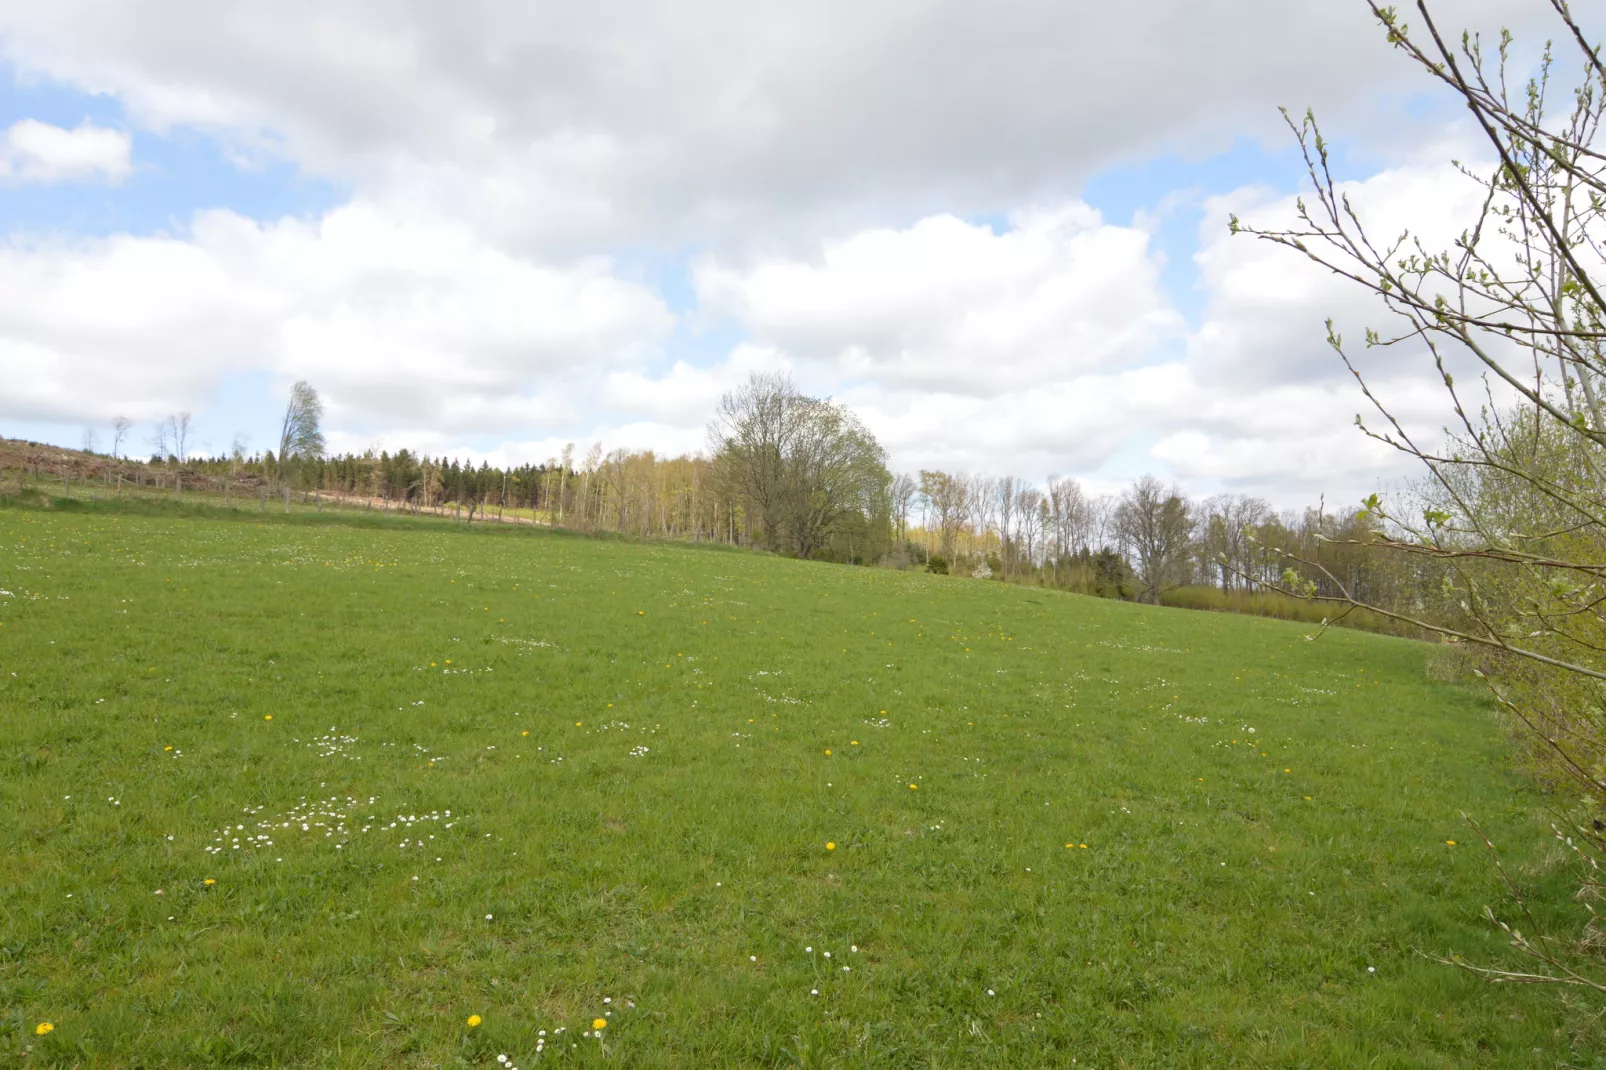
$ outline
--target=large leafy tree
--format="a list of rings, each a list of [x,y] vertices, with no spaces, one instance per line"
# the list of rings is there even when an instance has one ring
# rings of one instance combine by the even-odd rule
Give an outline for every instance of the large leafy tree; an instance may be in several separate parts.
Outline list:
[[[839,532],[863,527],[870,518],[888,519],[891,480],[884,451],[866,427],[845,407],[801,394],[786,376],[773,374],[753,374],[745,385],[725,395],[708,433],[717,468],[729,496],[740,503],[760,542],[772,549],[789,551],[805,558],[814,556]]]

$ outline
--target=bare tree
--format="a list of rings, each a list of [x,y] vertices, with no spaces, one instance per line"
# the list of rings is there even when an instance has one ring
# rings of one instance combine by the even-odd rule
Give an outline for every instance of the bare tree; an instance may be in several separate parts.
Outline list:
[[[897,540],[901,544],[906,540],[909,516],[913,502],[920,489],[918,482],[907,473],[898,473],[893,477],[889,493]]]
[[[938,471],[924,471],[920,472],[920,486],[922,494],[936,520],[941,555],[951,563],[957,547],[957,537],[968,517],[969,501],[968,482],[964,477]]]
[[[1015,497],[1015,536],[1018,574],[1020,561],[1024,560],[1025,568],[1029,572],[1036,568],[1038,537],[1043,528],[1046,502],[1043,493],[1023,481],[1017,490]]]
[[[113,421],[111,426],[113,435],[112,454],[114,458],[120,458],[122,447],[133,425],[132,421],[125,416],[119,415]]]
[[[1223,494],[1210,498],[1203,505],[1200,520],[1200,551],[1204,570],[1214,575],[1224,593],[1229,593],[1246,584],[1245,578],[1253,572],[1256,551],[1255,532],[1271,515],[1270,506],[1261,499],[1240,495]]]
[[[155,456],[164,461],[172,454],[168,421],[165,419],[155,424],[147,440],[153,451]]]
[[[192,427],[191,413],[180,412],[168,416],[165,420],[165,436],[168,448],[181,465],[186,463],[188,458],[188,448]]]
[[[1093,499],[1088,508],[1088,549],[1093,550],[1101,550],[1111,547],[1116,539],[1115,520],[1119,502],[1115,497],[1105,494]]]
[[[94,428],[85,426],[82,433],[81,444],[82,450],[87,453],[95,453],[98,443],[98,437]]]
[[[1013,543],[1017,506],[1016,495],[1021,486],[1015,477],[1006,475],[989,481],[988,490],[992,515],[997,518],[1000,541],[1000,562],[1005,580],[1011,576],[1011,562],[1015,551]]]
[[[1146,601],[1158,602],[1163,592],[1186,581],[1192,529],[1189,503],[1177,488],[1167,488],[1151,475],[1144,475],[1124,494],[1115,513],[1115,528],[1145,586],[1143,596]]]

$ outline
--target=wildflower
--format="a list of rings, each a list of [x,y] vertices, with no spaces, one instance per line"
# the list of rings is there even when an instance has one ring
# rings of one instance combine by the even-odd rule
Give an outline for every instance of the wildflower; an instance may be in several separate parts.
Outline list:
[[[850,745],[855,746],[859,745],[859,742],[856,740],[852,740],[851,742],[850,740]]]
[[[35,1034],[39,1036],[43,1036],[53,1031],[55,1027],[51,1022],[40,1022],[35,1028]]]
[[[911,783],[909,786],[910,790],[916,791],[919,790],[917,784]]]
[[[525,730],[521,732],[521,736],[525,736],[526,738],[529,734],[529,730]]]
[[[832,752],[828,747],[824,752],[825,756],[831,756]]]
[[[594,1030],[601,1030],[605,1028],[607,1024],[606,1020],[602,1018],[598,1018],[593,1021],[592,1026]]]
[[[264,716],[264,721],[271,721],[274,717],[270,714]]]
[[[1456,841],[1452,840],[1445,841],[1447,845],[1454,846],[1456,845]]]
[[[489,921],[493,920],[493,914],[489,913],[485,915],[485,921]]]
[[[826,845],[826,850],[830,851],[834,851],[836,848],[836,843],[828,841]]]
[[[472,1014],[466,1019],[466,1023],[469,1028],[475,1028],[481,1025],[483,1019],[477,1014]]]
[[[217,883],[215,879],[211,878],[204,879],[204,885],[209,886],[215,885]]]

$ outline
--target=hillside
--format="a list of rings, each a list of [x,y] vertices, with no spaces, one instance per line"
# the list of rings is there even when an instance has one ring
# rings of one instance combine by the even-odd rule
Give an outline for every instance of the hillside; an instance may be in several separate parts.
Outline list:
[[[697,1066],[1511,1066],[1599,1065],[1595,1036],[1574,1037],[1553,992],[1490,988],[1428,956],[1515,962],[1480,913],[1505,895],[1459,813],[1477,816],[1542,902],[1565,902],[1567,878],[1542,851],[1543,813],[1509,765],[1494,714],[1474,691],[1428,681],[1421,644],[1245,617],[1145,607],[961,579],[500,527],[292,525],[250,515],[228,521],[0,507],[0,928],[0,1060],[59,1066],[246,1064],[313,1066],[560,1065]]]

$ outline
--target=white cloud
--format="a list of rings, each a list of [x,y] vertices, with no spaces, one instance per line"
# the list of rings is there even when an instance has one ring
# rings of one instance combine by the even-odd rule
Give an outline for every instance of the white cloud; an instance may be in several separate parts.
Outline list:
[[[202,213],[179,235],[0,245],[0,417],[78,422],[128,408],[135,417],[202,405],[221,375],[242,370],[313,379],[328,396],[335,443],[452,450],[469,441],[487,457],[546,459],[568,442],[696,449],[716,398],[753,368],[790,367],[809,390],[846,399],[884,437],[898,465],[1119,479],[1152,468],[1208,489],[1230,483],[1292,504],[1325,489],[1348,494],[1403,470],[1351,427],[1362,399],[1322,340],[1328,314],[1354,339],[1377,310],[1362,296],[1283,250],[1224,235],[1224,213],[1291,219],[1290,197],[1246,190],[1210,202],[1196,265],[1205,300],[1202,321],[1190,331],[1161,282],[1166,264],[1145,226],[1113,226],[1074,197],[1090,174],[1167,150],[1199,155],[1246,136],[1287,146],[1273,106],[1315,104],[1328,123],[1409,162],[1352,187],[1384,235],[1408,221],[1447,237],[1469,202],[1447,170],[1420,164],[1428,139],[1379,98],[1423,83],[1379,38],[1362,5],[1318,0],[1164,0],[1145,6],[1053,2],[875,4],[625,0],[589,5],[378,3],[59,0],[0,6],[0,53],[23,72],[118,96],[135,124],[201,128],[242,159],[284,158],[356,190],[351,202],[319,219],[256,223],[229,212]],[[628,249],[639,261],[694,248],[692,323],[737,325],[747,337],[712,368],[666,358],[676,321],[663,297],[596,249]],[[1434,434],[1443,416],[1427,369],[1403,350],[1370,367],[1413,426]],[[1535,11],[1512,0],[1461,0],[1457,23],[1530,27]],[[90,174],[112,181],[129,166],[125,139],[120,173],[111,151]]]
[[[1269,228],[1294,221],[1295,199],[1249,188],[1209,203],[1196,259],[1205,302],[1200,325],[1189,331],[1158,285],[1159,259],[1143,230],[1109,226],[1080,204],[1021,216],[1002,234],[943,215],[900,230],[871,230],[826,243],[814,258],[765,258],[743,269],[707,262],[696,276],[707,310],[723,313],[796,364],[810,384],[833,384],[884,440],[900,468],[936,467],[1042,477],[1067,472],[1123,479],[1151,470],[1188,481],[1200,493],[1226,487],[1262,493],[1286,505],[1327,492],[1344,502],[1412,472],[1409,461],[1354,427],[1357,412],[1378,424],[1359,388],[1325,341],[1324,320],[1331,315],[1354,342],[1387,315],[1367,294],[1287,249],[1226,232],[1227,211]],[[1478,187],[1446,165],[1396,168],[1342,187],[1375,233],[1392,237],[1408,224],[1430,244],[1448,244],[1478,209]],[[1411,434],[1436,442],[1452,413],[1431,364],[1418,347],[1368,352],[1356,346],[1359,365]]]
[[[202,212],[184,235],[53,242],[0,246],[0,377],[12,384],[0,400],[0,415],[23,420],[76,420],[125,412],[136,417],[201,406],[224,373],[266,370],[286,379],[307,377],[326,393],[332,422],[355,428],[368,424],[420,424],[458,435],[528,425],[533,419],[560,417],[610,369],[632,367],[653,354],[674,321],[656,294],[614,276],[608,261],[593,258],[555,266],[518,259],[480,243],[471,231],[450,221],[395,219],[359,200],[312,222],[288,219],[264,226],[226,211]]]
[[[1182,323],[1158,289],[1159,262],[1142,231],[1107,225],[1086,205],[1073,203],[1057,210],[1022,214],[1002,233],[948,216],[929,217],[904,230],[868,230],[825,245],[818,257],[808,260],[767,259],[743,270],[708,262],[696,273],[697,287],[706,311],[732,315],[760,341],[804,360],[830,362],[839,378],[896,389],[941,391],[983,397],[1059,381],[1081,370],[1111,370],[1146,359],[1166,336],[1180,334]]]
[[[126,132],[93,125],[87,121],[70,130],[33,119],[23,119],[14,123],[0,135],[0,184],[43,184],[72,181],[121,182],[131,171],[131,139]]]
[[[653,375],[637,368],[610,372],[600,398],[600,407],[606,411],[632,413],[681,428],[698,427],[706,424],[723,394],[739,385],[750,373],[788,369],[788,363],[776,350],[744,343],[736,347],[723,362],[707,368],[698,368],[679,360],[662,375]]]
[[[726,243],[803,239],[950,212],[968,216],[1063,198],[1102,166],[1168,149],[1198,154],[1247,134],[1282,141],[1277,104],[1359,121],[1361,104],[1416,75],[1384,43],[1363,4],[1320,0],[1167,0],[1138,6],[1034,0],[991,6],[958,0],[868,4],[846,0],[616,0],[592,4],[252,1],[197,5],[186,0],[58,0],[0,6],[0,49],[16,67],[121,98],[137,121],[156,128],[185,123],[354,185],[368,196],[471,221],[489,241],[520,245],[645,239]],[[1531,26],[1542,13],[1514,0],[1460,0],[1457,24]],[[1364,124],[1396,137],[1397,120]]]

